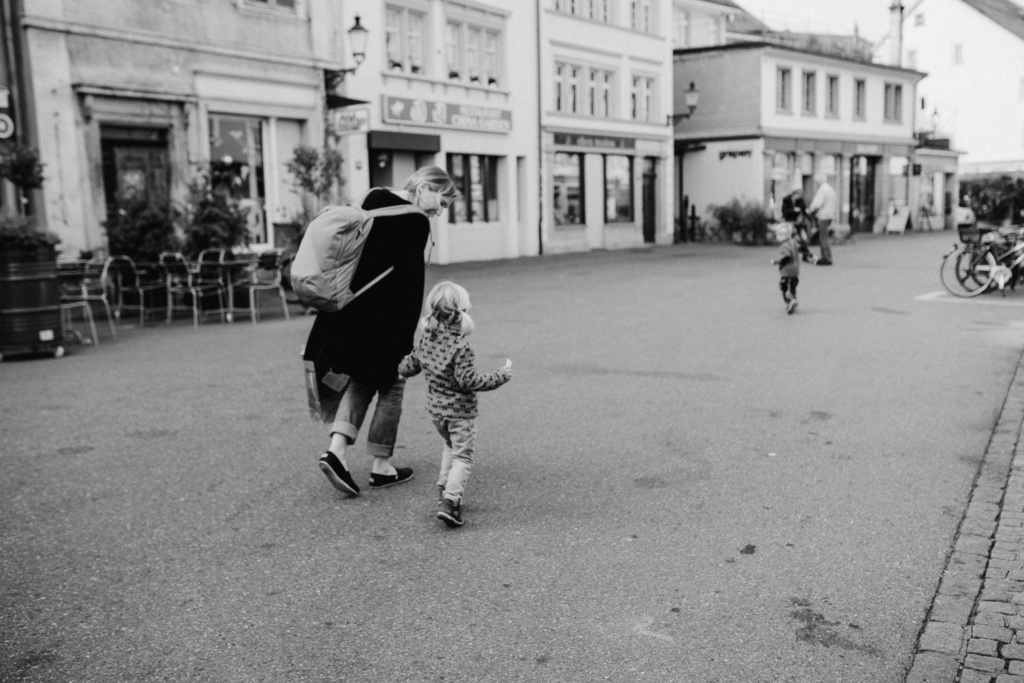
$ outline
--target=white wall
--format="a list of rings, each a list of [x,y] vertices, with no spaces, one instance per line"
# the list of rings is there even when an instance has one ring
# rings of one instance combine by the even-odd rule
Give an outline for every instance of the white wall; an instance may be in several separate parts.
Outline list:
[[[698,151],[688,151],[684,157],[683,192],[689,196],[691,204],[696,208],[697,215],[703,219],[708,218],[710,206],[724,204],[733,198],[760,203],[764,202],[764,144],[763,139],[706,142],[705,149]]]
[[[1015,162],[1024,171],[1024,41],[959,0],[926,0],[904,19],[903,64],[913,57],[916,61],[916,68],[929,74],[919,85],[919,97],[925,100],[924,110],[919,110],[919,129],[931,130],[930,115],[938,110],[938,137],[950,136],[953,148],[966,152],[961,159],[961,171],[980,170],[972,167],[988,164],[1004,165]],[[963,64],[954,64],[955,45],[961,45]],[[917,14],[923,15],[923,25],[917,25]]]

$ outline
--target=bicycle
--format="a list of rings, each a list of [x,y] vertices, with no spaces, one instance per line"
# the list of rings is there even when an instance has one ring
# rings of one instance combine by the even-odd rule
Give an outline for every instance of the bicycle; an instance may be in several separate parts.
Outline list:
[[[961,242],[944,255],[940,268],[940,278],[946,290],[955,296],[969,298],[996,289],[1004,293],[1007,284],[1014,288],[1018,279],[1024,276],[1024,234],[1020,228],[1000,228],[973,225],[958,227]]]

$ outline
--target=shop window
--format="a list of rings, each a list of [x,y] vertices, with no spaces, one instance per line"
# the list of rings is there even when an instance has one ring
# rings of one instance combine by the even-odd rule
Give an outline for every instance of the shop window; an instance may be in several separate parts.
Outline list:
[[[884,112],[884,120],[888,122],[897,123],[902,122],[902,84],[885,83],[885,89]]]
[[[497,168],[498,157],[492,156],[461,154],[449,154],[447,157],[448,171],[460,195],[449,209],[449,221],[455,223],[472,223],[495,222],[500,220],[498,202],[497,183],[498,179]]]
[[[445,33],[445,50],[448,79],[497,88],[502,82],[504,19],[501,15],[481,10],[470,11],[467,7],[456,3],[446,3],[447,19]]]
[[[854,118],[858,120],[864,120],[866,117],[866,81],[863,79],[855,79],[854,84]]]
[[[257,242],[265,241],[263,211],[266,197],[263,158],[263,120],[258,118],[226,115],[211,115],[209,120],[210,138],[210,176],[212,188],[216,191],[222,191],[239,200],[241,205],[249,209],[249,223]]]
[[[423,73],[425,69],[423,40],[425,21],[425,14],[402,7],[388,6],[386,10],[385,25],[385,41],[387,57],[387,66],[388,70],[418,74]]]
[[[816,89],[817,79],[815,71],[803,71],[803,88],[802,113],[806,115],[816,115]]]
[[[629,222],[633,220],[633,157],[618,155],[606,155],[604,159],[605,183],[605,223],[624,222]]]
[[[826,107],[826,112],[827,116],[835,118],[839,116],[839,77],[835,75],[828,75],[827,80]]]
[[[780,67],[777,69],[776,90],[776,101],[777,111],[781,113],[790,113],[792,109],[792,71],[790,68]]]
[[[565,153],[555,153],[553,167],[553,208],[555,225],[566,225],[581,224],[585,223],[584,210],[583,154]]]

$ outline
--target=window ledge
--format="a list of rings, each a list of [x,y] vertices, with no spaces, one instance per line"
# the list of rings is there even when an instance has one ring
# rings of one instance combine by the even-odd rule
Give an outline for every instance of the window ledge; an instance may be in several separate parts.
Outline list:
[[[418,74],[412,74],[402,71],[382,70],[381,75],[386,80],[390,78],[410,82],[418,82],[430,85],[435,91],[439,88],[445,91],[451,88],[456,88],[471,92],[480,92],[498,95],[506,99],[510,98],[511,92],[505,89],[446,79],[439,79]]]

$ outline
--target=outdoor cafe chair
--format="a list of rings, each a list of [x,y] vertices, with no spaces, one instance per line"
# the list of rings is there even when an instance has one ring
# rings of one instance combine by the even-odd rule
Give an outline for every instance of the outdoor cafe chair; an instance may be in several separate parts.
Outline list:
[[[105,266],[105,260],[94,259],[86,261],[80,261],[58,264],[58,277],[60,284],[62,304],[69,304],[68,309],[88,306],[89,318],[93,320],[92,307],[94,303],[102,304],[106,312],[112,338],[116,339],[116,331],[113,314],[108,294],[107,270]],[[94,341],[98,342],[94,324],[92,324]]]
[[[250,279],[241,285],[249,291],[250,314],[251,320],[254,324],[258,321],[259,310],[257,294],[264,291],[276,291],[280,297],[284,313],[286,319],[290,319],[288,303],[282,280],[282,257],[279,251],[269,251],[260,254],[250,270]]]
[[[108,258],[105,264],[106,278],[109,289],[112,293],[115,317],[120,320],[125,310],[139,310],[139,324],[144,326],[147,310],[146,301],[148,293],[151,303],[155,292],[165,289],[165,283],[158,279],[144,280],[134,261],[130,256],[120,255],[115,255]],[[150,306],[150,311],[155,307]]]
[[[167,323],[172,322],[174,310],[192,310],[194,326],[198,327],[200,315],[215,312],[220,313],[222,323],[224,319],[223,286],[218,274],[211,280],[210,262],[193,267],[182,253],[174,252],[162,252],[158,258],[165,277],[165,286],[167,298]],[[216,310],[202,310],[203,299],[216,293],[219,304]],[[184,301],[187,296],[190,300],[191,306],[175,303],[176,299]]]

